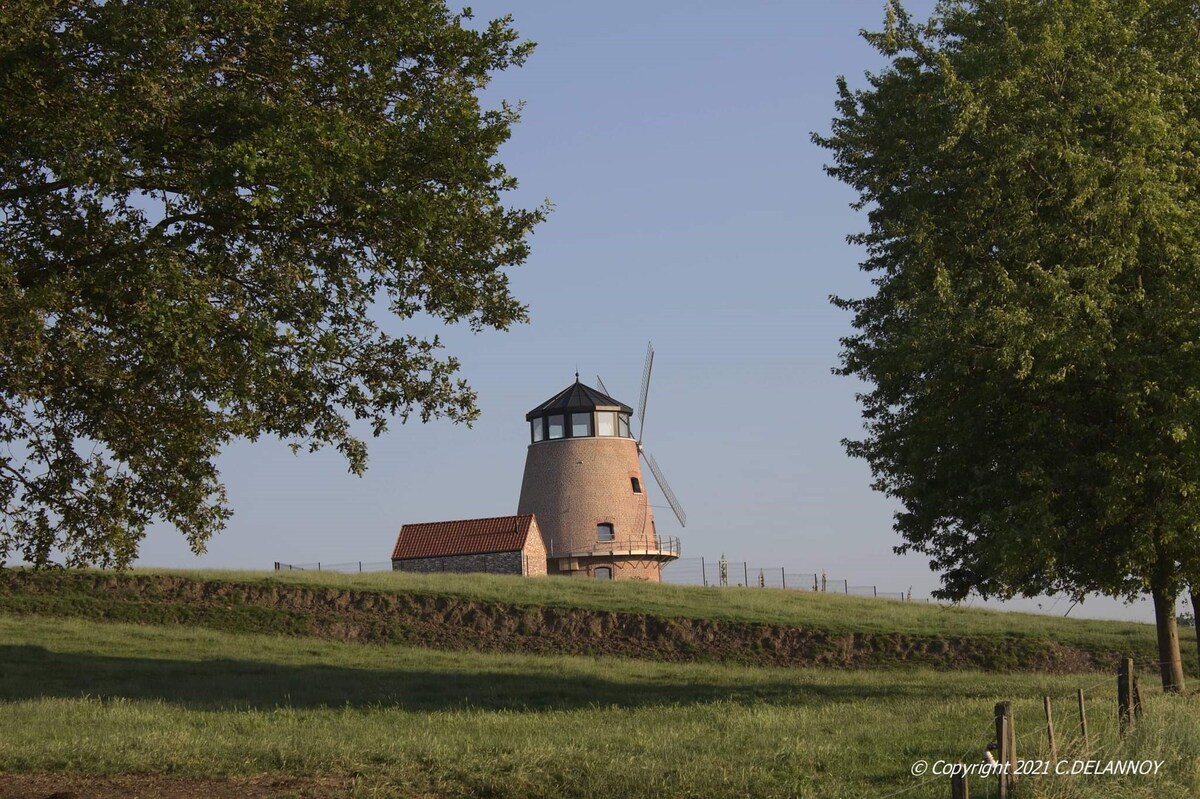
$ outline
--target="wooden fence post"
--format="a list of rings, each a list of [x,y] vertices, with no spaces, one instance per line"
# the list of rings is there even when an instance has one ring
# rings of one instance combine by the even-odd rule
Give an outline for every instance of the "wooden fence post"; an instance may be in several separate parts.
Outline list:
[[[968,778],[965,770],[952,775],[951,785],[952,799],[970,799],[969,794]]]
[[[1133,658],[1125,658],[1119,663],[1117,692],[1120,735],[1124,735],[1132,721],[1133,683]]]
[[[1082,739],[1083,749],[1083,753],[1086,757],[1090,749],[1085,704],[1085,698],[1083,688],[1078,688],[1077,694],[1080,728]]]
[[[748,563],[744,561],[743,567],[744,565],[744,580],[743,587],[749,587],[748,576]]]
[[[1048,736],[1049,748],[1051,758],[1057,760],[1057,751],[1055,734],[1052,716],[1052,711],[1051,698],[1048,696],[1044,696],[1044,709]]]
[[[786,577],[785,568],[781,566],[781,578],[782,588],[786,590]]]
[[[1143,717],[1143,708],[1139,682],[1135,674],[1132,682],[1133,716],[1134,720],[1138,721]]]
[[[999,790],[998,799],[1009,799],[1013,788],[1016,782],[1016,770],[1015,735],[1012,703],[1008,701],[995,704],[996,728],[998,748],[998,762],[1004,765],[999,776]]]
[[[1000,705],[996,706],[996,741],[997,745],[996,756],[997,763],[1001,765],[1001,769],[998,775],[998,799],[1009,799],[1009,786],[1002,766],[1007,762],[1007,757],[1005,752],[1008,735],[1008,724]]]
[[[703,556],[701,558],[702,582],[703,587],[707,587],[707,582],[705,568],[705,562]]]
[[[1015,719],[1011,702],[1006,702],[1007,729],[1009,738],[1008,747],[1009,778],[1010,790],[1018,782],[1017,773],[1018,763],[1016,749],[1016,744],[1017,736],[1015,730]]]

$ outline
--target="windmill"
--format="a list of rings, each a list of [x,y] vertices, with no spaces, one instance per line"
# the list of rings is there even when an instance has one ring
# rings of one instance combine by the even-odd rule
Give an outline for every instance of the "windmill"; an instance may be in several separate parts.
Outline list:
[[[655,533],[652,510],[644,485],[642,460],[649,469],[682,526],[687,517],[653,457],[643,447],[644,422],[654,355],[652,347],[648,347],[640,398],[637,437],[633,437],[633,408],[612,397],[598,377],[596,389],[581,383],[577,372],[573,383],[526,414],[529,425],[529,443],[517,514],[533,514],[546,544],[549,574],[615,579],[661,580],[661,567],[679,556],[679,541],[671,536],[663,540]]]
[[[636,439],[637,451],[652,473],[656,482],[682,527],[686,527],[686,513],[675,495],[652,454],[647,451],[642,443],[645,427],[645,416],[655,354],[652,346],[652,342],[648,342],[639,397],[639,404],[636,416],[638,420],[638,434]],[[597,384],[602,392],[609,394],[601,378],[597,374]]]

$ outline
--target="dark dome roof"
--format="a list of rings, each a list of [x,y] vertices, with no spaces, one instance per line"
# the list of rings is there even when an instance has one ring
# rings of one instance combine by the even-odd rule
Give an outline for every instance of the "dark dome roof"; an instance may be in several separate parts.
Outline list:
[[[526,416],[527,421],[553,413],[565,413],[598,409],[615,410],[632,415],[632,408],[611,397],[576,380],[576,382],[532,410]]]

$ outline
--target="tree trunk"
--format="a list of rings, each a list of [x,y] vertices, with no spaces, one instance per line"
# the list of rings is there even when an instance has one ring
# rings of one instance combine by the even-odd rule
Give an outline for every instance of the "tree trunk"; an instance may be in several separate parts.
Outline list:
[[[1177,693],[1184,691],[1184,680],[1176,616],[1176,593],[1161,582],[1151,588],[1155,611],[1158,643],[1159,665],[1164,692]]]
[[[1196,632],[1196,637],[1198,660],[1200,660],[1200,585],[1193,585],[1190,590],[1191,601],[1193,610],[1193,626]],[[1198,669],[1200,669],[1200,663],[1198,663]]]

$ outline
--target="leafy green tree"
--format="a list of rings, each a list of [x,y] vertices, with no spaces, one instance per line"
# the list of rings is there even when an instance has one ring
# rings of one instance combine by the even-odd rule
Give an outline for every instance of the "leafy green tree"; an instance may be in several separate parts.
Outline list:
[[[525,308],[510,294],[505,270],[527,258],[527,236],[546,211],[507,208],[500,200],[516,183],[495,158],[518,116],[513,107],[483,108],[479,95],[494,73],[522,63],[534,45],[519,41],[507,18],[473,28],[438,0],[76,0],[14,0],[0,7],[0,447],[0,560],[14,554],[39,565],[61,555],[67,564],[129,565],[148,524],[161,519],[178,527],[198,554],[230,515],[214,458],[230,440],[274,434],[297,448],[339,448],[356,474],[366,467],[366,446],[350,432],[355,419],[381,434],[392,418],[441,416],[467,423],[477,415],[475,397],[435,337],[405,333],[402,320],[424,318],[500,330],[525,319]]]
[[[897,552],[923,552],[941,574],[943,597],[1034,595],[1050,591],[1154,598],[1164,687],[1181,691],[1183,680],[1174,608],[1187,577],[1200,563],[1200,234],[1200,11],[1192,0],[956,0],[940,3],[931,21],[920,25],[893,3],[883,32],[863,34],[890,62],[859,91],[841,81],[831,135],[813,137],[834,156],[828,172],[857,190],[870,229],[850,239],[866,249],[862,268],[873,277],[875,292],[861,299],[834,298],[835,305],[852,311],[855,334],[843,340],[841,373],[864,379],[864,439],[846,442],[849,453],[869,461],[877,489],[899,500]]]

